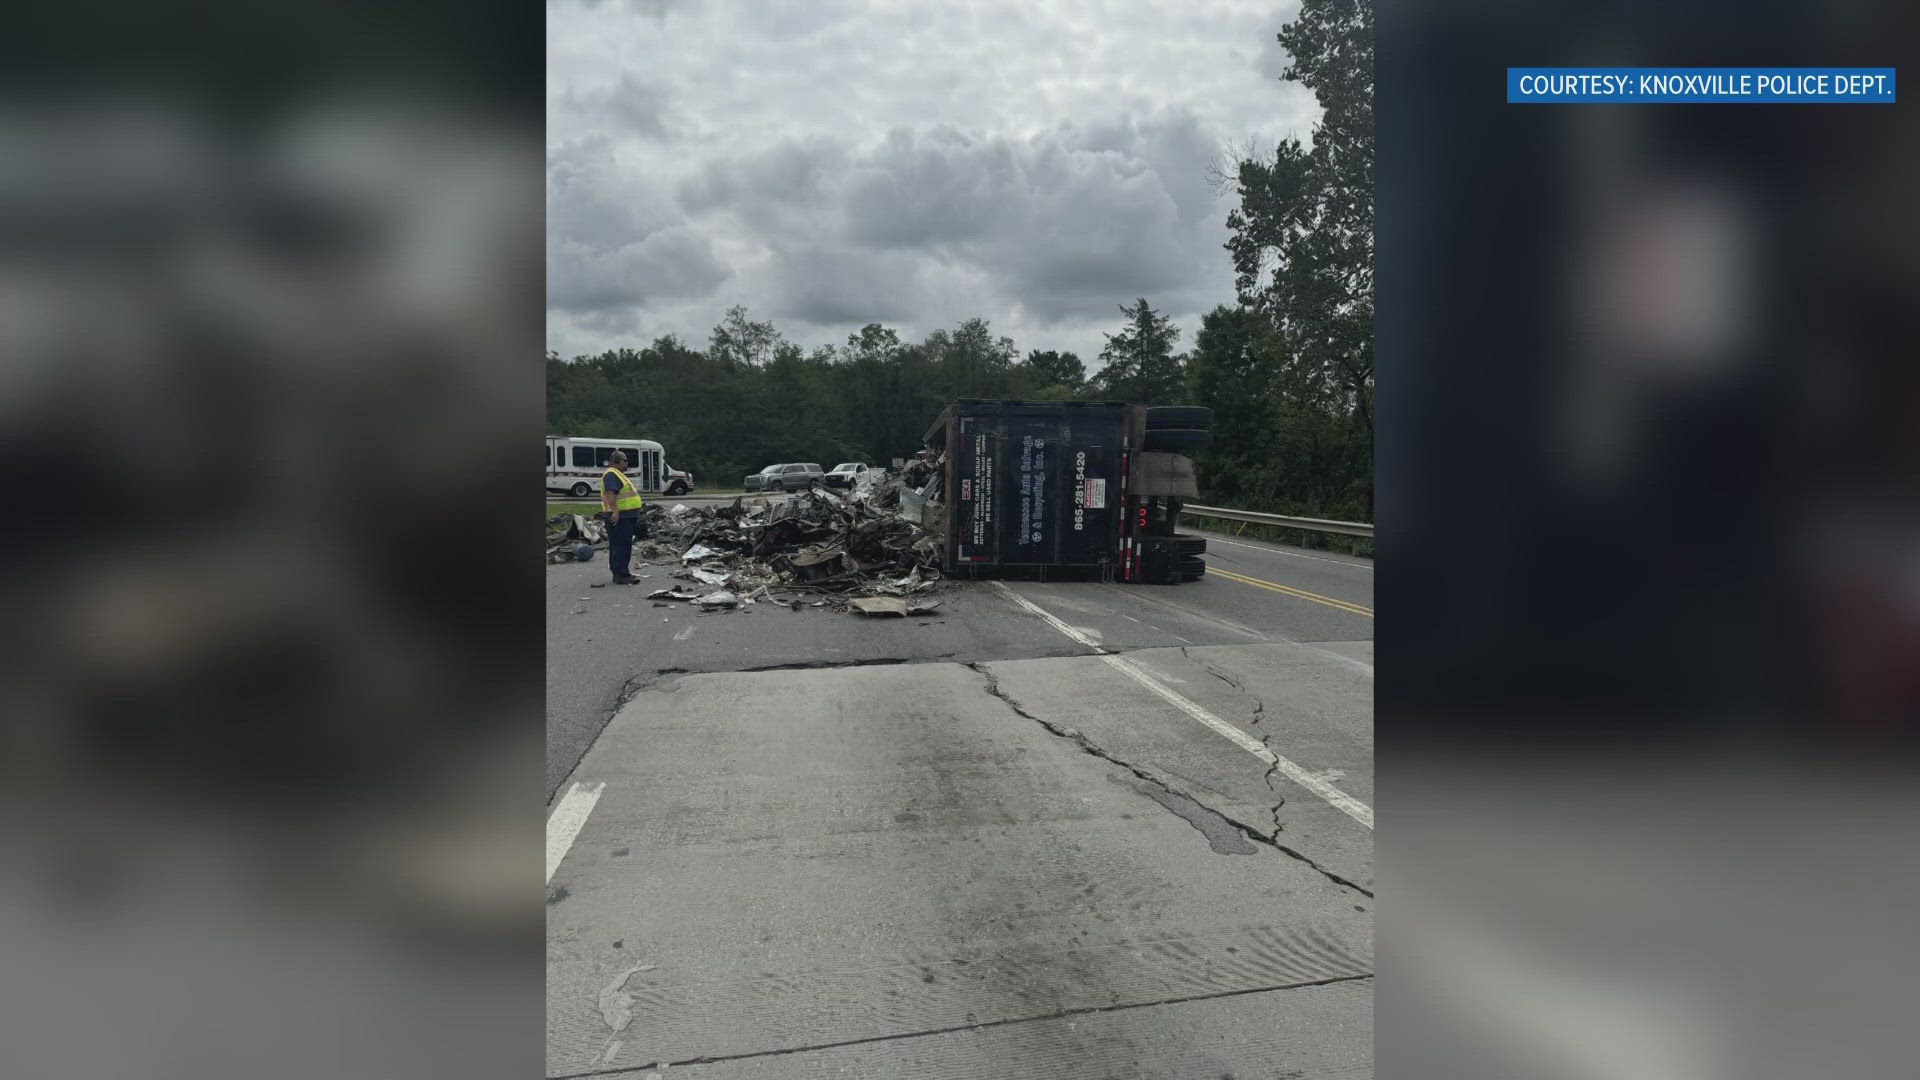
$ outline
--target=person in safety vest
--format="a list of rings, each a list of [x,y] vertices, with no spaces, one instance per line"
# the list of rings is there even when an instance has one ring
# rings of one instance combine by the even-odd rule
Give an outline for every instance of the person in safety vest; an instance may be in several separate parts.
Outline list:
[[[613,518],[609,542],[608,556],[614,584],[634,584],[638,581],[630,573],[632,547],[638,530],[643,500],[632,480],[623,473],[628,459],[622,451],[615,451],[609,458],[608,467],[602,478],[602,499],[604,511]]]

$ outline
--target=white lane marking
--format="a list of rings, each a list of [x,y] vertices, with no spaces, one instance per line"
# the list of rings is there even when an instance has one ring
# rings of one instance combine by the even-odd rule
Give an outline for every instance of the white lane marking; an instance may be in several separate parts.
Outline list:
[[[575,782],[561,799],[547,822],[546,847],[546,879],[549,883],[583,827],[605,788],[604,781],[587,785]]]
[[[1306,645],[1302,647],[1308,647],[1314,651],[1331,658],[1370,678],[1374,677],[1375,672],[1374,666],[1366,661],[1343,654],[1333,650],[1315,645]]]
[[[1092,650],[1101,660],[1126,675],[1191,718],[1209,727],[1274,768],[1283,775],[1348,815],[1370,830],[1374,828],[1373,812],[1370,807],[1340,790],[1325,778],[1272,751],[1257,739],[1176,692],[1150,673],[1131,661],[1111,653],[1014,591],[1004,583],[996,580],[990,583],[1025,610],[1036,615],[1073,640]]]
[[[692,634],[694,627],[690,625],[674,636],[674,640],[679,641],[687,640]]]
[[[1195,534],[1205,536],[1209,544],[1218,543],[1287,556],[1325,562],[1372,571],[1375,567],[1370,563],[1349,561],[1308,555],[1286,550],[1219,538],[1210,534]]]
[[[994,580],[991,584],[1021,607],[1042,620],[1069,638],[1098,654],[1104,654],[1106,650],[1094,641],[1075,628],[1068,625],[1037,605],[1015,592],[1002,581]]]
[[[1167,687],[1149,673],[1122,657],[1106,654],[1099,657],[1192,718],[1206,725],[1277,769],[1284,776],[1310,791],[1369,829],[1374,828],[1372,808],[1341,791],[1321,775],[1310,771],[1273,752],[1252,736]]]

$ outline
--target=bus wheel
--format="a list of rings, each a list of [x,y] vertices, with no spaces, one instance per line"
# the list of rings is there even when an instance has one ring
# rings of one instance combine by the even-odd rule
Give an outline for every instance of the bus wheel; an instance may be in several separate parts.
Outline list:
[[[676,481],[666,489],[665,494],[669,496],[678,496],[686,494],[688,489],[684,482],[680,481]]]
[[[584,498],[590,495],[591,489],[587,483],[583,482],[578,482],[571,487],[571,494],[577,498]]]

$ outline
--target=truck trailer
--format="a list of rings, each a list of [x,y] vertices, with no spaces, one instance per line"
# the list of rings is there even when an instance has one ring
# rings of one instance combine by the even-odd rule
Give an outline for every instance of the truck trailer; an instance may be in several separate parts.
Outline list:
[[[1181,500],[1198,496],[1191,461],[1176,450],[1199,450],[1210,442],[1211,410],[1190,407],[1154,408],[1121,402],[1053,402],[962,399],[945,408],[926,434],[921,483],[902,500],[907,512],[942,541],[944,571],[954,576],[1093,576],[1101,580],[1173,584],[1203,576],[1205,539],[1176,532]]]

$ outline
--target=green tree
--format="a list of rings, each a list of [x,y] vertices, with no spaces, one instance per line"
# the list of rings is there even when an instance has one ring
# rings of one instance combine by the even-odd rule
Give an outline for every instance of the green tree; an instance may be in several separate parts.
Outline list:
[[[988,397],[1005,394],[1017,349],[1011,338],[993,336],[987,321],[978,317],[965,320],[952,331],[936,331],[927,338],[924,346],[940,368],[942,383],[952,397]]]
[[[727,311],[721,323],[712,329],[708,354],[714,361],[731,366],[761,367],[772,361],[776,350],[785,340],[771,322],[759,322],[751,319],[745,306],[736,305]]]
[[[1061,387],[1077,393],[1086,385],[1085,365],[1074,352],[1031,350],[1022,364],[1025,370],[1027,384],[1031,392],[1039,393],[1053,387]]]
[[[1184,358],[1171,352],[1180,332],[1170,320],[1154,311],[1145,298],[1139,298],[1134,305],[1121,305],[1120,309],[1129,321],[1118,334],[1106,334],[1106,343],[1100,355],[1106,366],[1092,379],[1096,391],[1119,400],[1152,405],[1178,404],[1185,400]]]
[[[1373,20],[1371,0],[1304,0],[1298,17],[1277,35],[1292,61],[1281,77],[1312,89],[1323,112],[1306,147],[1297,139],[1282,140],[1268,160],[1249,158],[1238,163],[1235,178],[1240,204],[1227,218],[1240,303],[1263,316],[1280,336],[1287,393],[1297,398],[1323,398],[1329,406],[1350,412],[1371,435],[1373,383],[1373,309],[1372,96]]]

